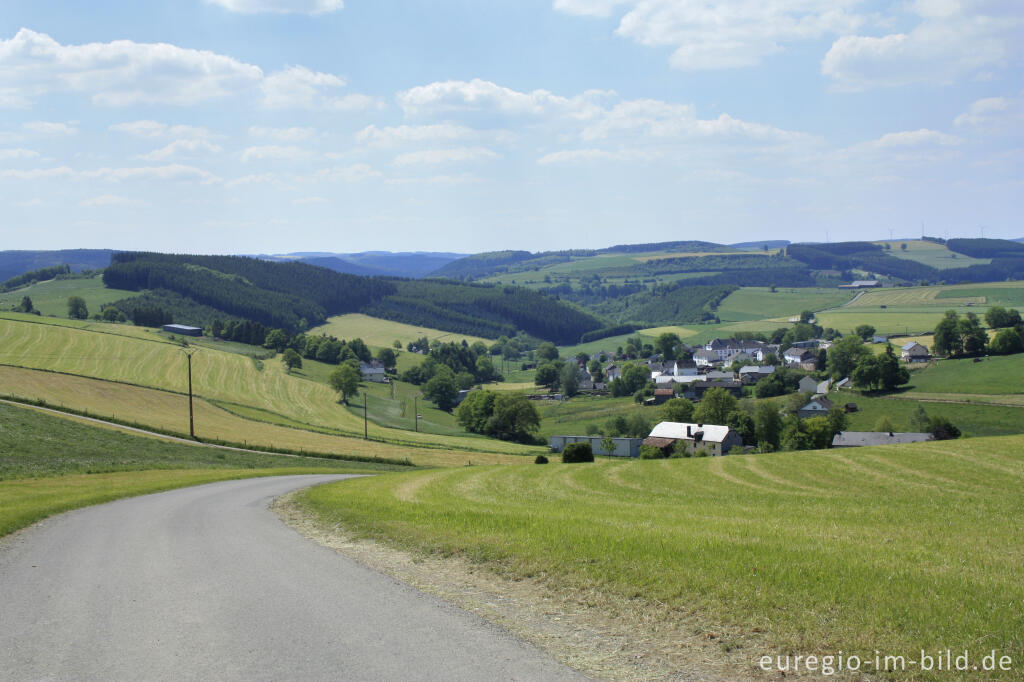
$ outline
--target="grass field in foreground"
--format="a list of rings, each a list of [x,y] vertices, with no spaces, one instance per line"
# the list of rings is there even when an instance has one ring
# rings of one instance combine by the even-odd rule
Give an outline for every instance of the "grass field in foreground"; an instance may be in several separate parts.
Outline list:
[[[1024,586],[1020,573],[1024,557],[1024,436],[904,446],[698,459],[438,470],[345,482],[307,490],[297,498],[323,522],[426,553],[462,555],[512,578],[538,577],[560,590],[609,596],[609,604],[627,598],[659,628],[697,615],[713,633],[721,626],[739,629],[758,644],[748,649],[752,664],[765,652],[761,645],[792,654],[847,652],[873,656],[874,650],[911,655],[922,649],[998,651],[1024,662]]]
[[[138,296],[139,292],[105,288],[100,275],[92,278],[50,280],[41,282],[6,293],[0,293],[0,309],[9,310],[13,307],[19,305],[24,296],[29,296],[32,300],[34,307],[44,315],[53,315],[66,318],[68,313],[67,300],[70,296],[80,296],[85,300],[90,314],[99,313],[101,305],[114,302],[126,298]]]
[[[490,345],[494,339],[489,339],[400,323],[355,313],[328,318],[327,324],[312,329],[308,334],[328,334],[346,340],[360,338],[369,346],[392,348],[393,341],[398,340],[403,346],[422,337],[426,337],[431,341],[451,341],[460,342],[464,339],[470,344],[478,340]]]
[[[394,460],[408,459],[421,466],[461,466],[470,461],[478,464],[520,463],[528,460],[520,456],[490,452],[437,449],[361,439],[330,432],[317,432],[280,416],[248,408],[229,405],[230,410],[200,399],[194,401],[196,435],[202,439],[241,443],[250,447],[269,447],[332,454],[381,457]],[[0,366],[0,392],[31,400],[43,400],[51,405],[89,412],[93,417],[115,419],[180,434],[188,434],[188,396],[151,389],[86,378],[25,369]],[[499,442],[476,439],[482,449]],[[538,452],[538,448],[518,446],[523,453]]]

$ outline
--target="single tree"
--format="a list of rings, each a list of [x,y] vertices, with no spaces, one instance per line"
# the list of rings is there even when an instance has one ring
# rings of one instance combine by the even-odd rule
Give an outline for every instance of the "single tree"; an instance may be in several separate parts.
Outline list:
[[[564,395],[571,397],[579,394],[579,379],[578,375],[579,371],[576,363],[571,361],[566,363],[560,373],[559,380],[561,391]]]
[[[840,433],[848,428],[848,418],[844,408],[837,406],[833,406],[830,410],[827,416],[831,429],[833,435]]]
[[[89,315],[87,306],[85,300],[79,296],[72,296],[67,299],[68,313],[69,318],[74,319],[87,319]]]
[[[502,391],[495,399],[493,405],[493,412],[487,422],[486,431],[487,435],[504,440],[508,440],[520,442],[532,442],[534,433],[540,428],[540,417],[534,404],[526,396]]]
[[[959,320],[959,331],[964,353],[970,355],[983,354],[988,343],[988,336],[985,330],[981,327],[979,318],[975,313],[969,312],[963,319]]]
[[[267,333],[263,345],[267,348],[273,349],[279,352],[283,351],[289,341],[287,333],[282,329],[273,329]]]
[[[695,422],[707,424],[725,425],[729,414],[737,408],[737,399],[725,389],[718,387],[714,387],[706,390],[694,413]]]
[[[560,370],[558,365],[552,363],[548,363],[538,367],[535,373],[535,384],[538,386],[543,386],[553,390],[557,387],[560,376]]]
[[[762,450],[778,450],[780,445],[782,421],[777,407],[772,402],[762,401],[757,404],[754,416],[756,441]]]
[[[851,336],[842,338],[828,349],[826,367],[834,380],[840,380],[851,376],[854,369],[862,359],[871,355],[870,351],[859,336]]]
[[[878,375],[879,383],[882,389],[888,391],[894,390],[897,386],[905,384],[909,381],[909,373],[907,369],[900,366],[899,359],[895,354],[892,344],[887,344],[885,352],[881,355],[877,357]]]
[[[685,398],[672,398],[666,402],[662,408],[662,417],[664,421],[688,423],[693,419],[695,408],[694,403]]]
[[[915,409],[911,414],[908,419],[909,428],[911,432],[922,433],[926,433],[931,431],[931,427],[932,421],[922,405],[918,404]]]
[[[734,431],[739,434],[745,444],[754,444],[756,441],[756,426],[752,417],[749,413],[742,409],[736,409],[729,413],[726,420],[726,424]]]
[[[23,297],[19,305],[14,308],[12,312],[31,313],[36,312],[34,306],[33,302],[29,296],[23,296]]]
[[[862,389],[873,390],[879,386],[881,378],[879,358],[873,356],[869,356],[860,360],[854,370],[851,376],[853,383]]]
[[[286,368],[289,372],[294,369],[302,369],[302,358],[293,348],[286,348],[282,356],[282,361]]]
[[[423,385],[423,393],[428,399],[433,401],[441,411],[449,412],[454,406],[459,391],[454,373],[445,365],[439,365],[433,377]]]
[[[681,343],[679,336],[675,333],[667,332],[660,335],[657,339],[654,345],[655,350],[662,355],[663,359],[668,361],[677,359],[677,351]]]
[[[862,324],[855,327],[854,331],[856,335],[866,342],[872,339],[876,332],[876,328],[869,324]]]
[[[393,369],[396,365],[397,359],[394,349],[383,347],[377,351],[376,359],[387,369]]]
[[[336,369],[332,371],[328,378],[329,385],[336,391],[340,392],[342,402],[348,404],[348,398],[356,394],[362,377],[360,371],[348,363],[344,363]]]
[[[1024,352],[1024,337],[1015,329],[1001,329],[992,340],[989,347],[991,353],[1002,355],[1012,354]]]
[[[557,348],[552,342],[543,342],[536,348],[535,355],[539,362],[544,361],[554,361],[560,356]]]
[[[955,311],[950,310],[945,312],[943,319],[936,326],[933,338],[933,352],[937,355],[951,356],[961,354],[963,347],[958,320]]]

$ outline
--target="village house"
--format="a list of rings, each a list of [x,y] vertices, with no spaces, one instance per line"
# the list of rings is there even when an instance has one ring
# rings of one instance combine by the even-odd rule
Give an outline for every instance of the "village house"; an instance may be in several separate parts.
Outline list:
[[[374,360],[369,363],[360,363],[360,369],[363,376],[364,380],[377,383],[386,383],[387,379],[386,375],[385,368],[380,362]]]
[[[901,347],[901,360],[908,363],[919,362],[924,362],[928,360],[930,356],[928,348],[917,342],[908,342]]]
[[[694,352],[693,357],[694,362],[697,367],[712,367],[720,361],[719,355],[714,350],[710,350],[705,348],[706,349],[700,349]]]
[[[740,368],[739,372],[740,380],[745,384],[754,384],[762,378],[770,375],[774,373],[776,369],[774,365],[757,366],[755,365],[749,365]]]
[[[605,377],[608,382],[613,381],[621,377],[622,372],[621,368],[617,365],[613,363],[607,366],[604,370]]]
[[[711,381],[699,380],[689,383],[685,391],[684,396],[692,400],[699,400],[703,398],[704,393],[711,388],[720,388],[726,390],[737,398],[742,397],[742,383],[739,381]]]
[[[825,397],[821,396],[816,396],[798,410],[797,414],[800,419],[815,417],[827,416],[833,405],[832,401]]]
[[[864,432],[844,431],[834,436],[832,444],[833,448],[853,447],[924,442],[934,440],[933,434],[929,433],[901,432]]]
[[[786,364],[791,367],[797,367],[811,371],[816,370],[817,354],[813,349],[805,348],[792,347],[783,353],[783,359]]]
[[[701,449],[705,450],[712,456],[726,455],[733,447],[743,447],[742,439],[739,434],[727,426],[704,424],[669,422],[661,422],[654,427],[642,444],[660,448],[667,452],[679,442],[685,443],[686,450],[692,454]]]
[[[818,384],[817,380],[810,376],[804,376],[798,383],[798,392],[803,393],[816,393],[817,391]]]

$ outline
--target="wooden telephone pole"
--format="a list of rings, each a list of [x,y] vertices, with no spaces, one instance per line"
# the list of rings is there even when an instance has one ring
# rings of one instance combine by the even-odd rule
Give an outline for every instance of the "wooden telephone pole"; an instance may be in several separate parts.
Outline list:
[[[200,349],[191,347],[182,350],[187,359],[188,369],[188,383],[189,405],[189,421],[190,437],[195,439],[194,424],[193,396],[192,383],[192,356]]]

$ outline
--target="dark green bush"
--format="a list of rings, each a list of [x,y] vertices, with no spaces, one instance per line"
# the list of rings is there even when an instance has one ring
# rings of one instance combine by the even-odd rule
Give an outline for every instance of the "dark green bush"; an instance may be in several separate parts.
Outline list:
[[[549,463],[549,459],[544,455],[540,454],[542,455],[538,455],[535,459],[535,464],[545,464]]]
[[[579,442],[568,444],[564,449],[562,453],[562,462],[567,463],[590,462],[594,462],[594,456],[590,443]]]

